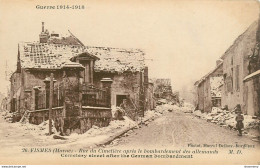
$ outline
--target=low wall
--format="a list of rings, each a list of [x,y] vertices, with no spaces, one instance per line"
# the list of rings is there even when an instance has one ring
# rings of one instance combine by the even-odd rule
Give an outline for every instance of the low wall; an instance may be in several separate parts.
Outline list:
[[[41,110],[30,111],[29,123],[35,124],[38,125],[42,123],[44,121],[48,120],[49,118],[49,109],[39,109]],[[56,107],[54,108],[53,109],[53,116],[54,122],[56,118],[58,118],[62,117],[63,107]]]
[[[80,127],[82,132],[86,132],[89,129],[94,125],[100,127],[104,127],[108,126],[112,118],[112,113],[111,108],[95,107],[83,106],[82,109],[82,116],[80,120]]]
[[[112,113],[111,108],[97,107],[82,106],[82,115],[80,116],[75,116],[63,117],[63,107],[59,107],[53,108],[53,119],[56,130],[64,133],[68,135],[75,132],[76,133],[83,133],[90,129],[93,125],[100,127],[104,127],[108,126],[112,118]],[[49,116],[49,109],[40,109],[42,110],[31,111],[30,113],[29,122],[36,125],[40,124],[44,121],[48,120]]]

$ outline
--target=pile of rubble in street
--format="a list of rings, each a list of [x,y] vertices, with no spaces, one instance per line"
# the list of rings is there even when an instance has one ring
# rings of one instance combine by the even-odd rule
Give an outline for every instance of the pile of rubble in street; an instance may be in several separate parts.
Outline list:
[[[185,113],[193,113],[194,109],[195,109],[193,105],[189,103],[186,102],[185,101],[181,107],[181,111],[183,111]]]
[[[175,105],[165,104],[157,106],[156,105],[155,112],[156,112],[160,114],[163,114],[167,112],[172,112],[175,107],[176,109],[177,105],[176,108]]]
[[[91,137],[99,135],[106,135],[107,133],[116,131],[118,129],[125,129],[130,128],[134,126],[137,126],[137,123],[129,118],[130,117],[124,116],[124,120],[115,120],[111,121],[107,127],[101,127],[95,126],[93,125],[91,129],[90,129],[86,132],[83,134],[79,134],[75,133],[71,135],[70,134],[70,138],[79,136],[80,137],[82,136],[87,137]]]
[[[157,100],[159,101],[161,105],[157,106],[156,105],[155,111],[162,114],[168,111],[168,112],[177,111],[181,111],[185,113],[192,113],[194,110],[194,106],[192,104],[185,102],[181,105],[178,105],[170,101],[168,101],[165,99],[159,99],[161,100]]]
[[[209,113],[203,113],[199,110],[194,111],[193,114],[197,117],[207,120],[209,122],[217,124],[223,127],[227,127],[231,129],[236,129],[236,122],[235,120],[236,116],[235,112],[231,111],[223,110],[219,108],[215,107],[213,107],[211,112]],[[248,115],[244,115],[244,122],[243,120],[244,126],[244,133],[248,133],[246,132],[250,129],[258,129],[259,127],[260,120],[255,117]]]

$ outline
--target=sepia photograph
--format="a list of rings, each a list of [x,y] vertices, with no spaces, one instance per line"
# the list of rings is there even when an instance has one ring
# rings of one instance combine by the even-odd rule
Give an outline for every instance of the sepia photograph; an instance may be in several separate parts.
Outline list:
[[[137,1],[119,0],[0,0],[0,156],[0,165],[260,165],[260,139],[260,8],[258,0],[164,0],[160,1],[152,0]]]

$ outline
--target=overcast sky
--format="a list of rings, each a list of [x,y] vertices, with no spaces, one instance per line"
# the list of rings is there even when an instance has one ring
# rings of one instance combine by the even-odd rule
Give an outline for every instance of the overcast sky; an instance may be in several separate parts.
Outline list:
[[[15,67],[17,56],[17,45],[19,41],[38,41],[42,21],[44,20],[47,30],[65,34],[69,28],[85,45],[130,48],[140,48],[145,50],[147,59],[153,59],[149,64],[149,72],[150,77],[171,78],[174,89],[179,89],[193,81],[197,80],[215,67],[216,61],[234,41],[236,37],[243,33],[252,22],[258,19],[258,8],[257,1],[244,0],[236,1],[204,1],[165,1],[130,1],[120,0],[109,1],[73,0],[67,1],[74,4],[85,5],[85,10],[40,10],[35,8],[36,4],[47,5],[65,4],[66,1],[56,0],[48,0],[22,1],[12,2],[5,0],[0,0],[0,47],[1,67],[0,78],[4,80],[4,66],[7,59],[9,67]]]

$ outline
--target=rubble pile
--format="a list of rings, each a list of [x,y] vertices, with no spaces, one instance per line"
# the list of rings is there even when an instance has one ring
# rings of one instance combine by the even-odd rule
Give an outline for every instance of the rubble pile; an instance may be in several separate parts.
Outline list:
[[[156,111],[154,111],[148,110],[150,111],[146,111],[144,115],[143,120],[144,120],[156,117],[162,115],[162,114]]]
[[[165,99],[158,99],[156,102],[157,105],[161,105],[166,104],[169,102]]]
[[[179,109],[179,107],[175,105],[165,104],[157,106],[156,105],[155,112],[158,113],[163,114],[167,112],[171,112],[175,109]]]
[[[193,114],[198,117],[206,120],[209,122],[211,122],[220,125],[224,127],[228,127],[232,129],[235,129],[236,127],[236,122],[235,120],[236,116],[235,112],[232,112],[215,107],[213,107],[211,112],[209,113],[203,113],[199,110],[194,111]],[[244,115],[244,122],[243,120],[244,126],[244,130],[249,129],[253,129],[258,127],[260,121],[257,119],[253,119],[253,117],[248,115]]]
[[[137,126],[137,123],[129,118],[130,117],[124,116],[124,120],[115,120],[111,121],[107,127],[100,127],[93,125],[88,131],[84,133],[84,136],[95,136],[104,134],[104,135],[109,132],[113,131],[117,129],[130,127],[135,126]],[[72,134],[71,133],[70,137],[76,136]],[[81,135],[76,134],[79,136]]]
[[[161,98],[156,100],[156,105],[162,105],[166,104],[173,105],[178,104],[175,102],[177,101],[173,99],[169,100]]]
[[[12,112],[6,111],[2,111],[1,114],[2,118],[7,122],[12,123],[18,120],[20,120],[20,116],[18,112]]]
[[[192,113],[194,110],[194,106],[192,104],[184,102],[182,107],[179,109],[185,113]]]
[[[137,123],[128,117],[127,116],[123,116],[124,120],[114,120],[110,122],[108,127],[112,128],[110,129],[115,129],[123,127],[129,127],[137,125]]]
[[[13,119],[13,113],[5,112],[3,112],[2,115],[5,120],[10,123],[12,123]]]
[[[185,113],[192,113],[194,110],[194,106],[191,104],[186,102],[185,101],[181,107],[180,107],[172,102],[170,101],[165,100],[167,99],[161,99],[157,100],[158,107],[157,105],[155,111],[159,113],[164,114],[162,113],[169,111],[167,112],[177,111],[181,111]]]
[[[253,117],[248,115],[244,115],[244,127],[247,129],[254,129],[259,127],[260,121],[256,119],[253,119]]]

